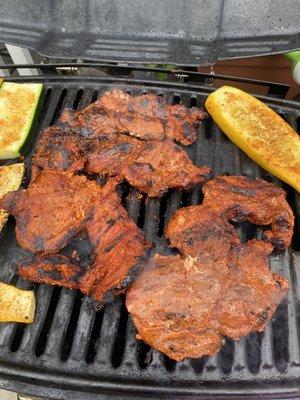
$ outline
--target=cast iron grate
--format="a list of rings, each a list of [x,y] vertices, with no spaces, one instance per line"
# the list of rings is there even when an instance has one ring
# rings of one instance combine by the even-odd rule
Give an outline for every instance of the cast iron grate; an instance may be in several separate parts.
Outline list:
[[[232,396],[238,393],[287,392],[295,394],[300,383],[300,337],[299,333],[300,313],[300,274],[299,237],[295,233],[292,248],[282,254],[274,254],[271,258],[272,270],[281,272],[291,281],[291,289],[287,298],[279,307],[274,318],[264,333],[252,334],[239,341],[226,340],[221,351],[211,358],[205,357],[198,360],[187,360],[177,363],[135,339],[135,329],[121,298],[97,312],[92,310],[87,299],[74,291],[43,285],[33,285],[18,277],[15,272],[18,261],[25,253],[16,243],[13,220],[11,218],[2,234],[0,242],[0,280],[14,283],[23,288],[34,287],[37,298],[37,312],[34,324],[26,326],[15,324],[4,324],[0,326],[0,381],[3,387],[35,394],[67,399],[73,397],[75,392],[84,392],[87,399],[101,398],[98,393],[120,393],[124,396],[140,393],[155,397],[159,394],[196,395],[207,393],[219,393]],[[248,174],[281,183],[261,169],[228,140],[209,118],[199,129],[199,140],[186,150],[197,165],[210,165],[214,175],[225,173]],[[155,243],[159,251],[163,251],[166,241],[163,236],[164,228],[174,210],[180,207],[201,202],[202,194],[198,188],[182,193],[171,190],[161,199],[149,199],[125,185],[123,195],[123,203],[134,220],[144,231],[147,238]],[[55,122],[63,107],[83,108],[112,85],[109,79],[104,78],[92,83],[84,78],[57,80],[45,79],[45,95],[38,130]],[[203,86],[184,86],[175,84],[171,89],[167,84],[137,83],[119,79],[114,84],[120,84],[130,93],[153,92],[166,97],[170,103],[181,102],[188,106],[203,106],[205,97],[211,89]],[[297,129],[300,105],[294,102],[269,98],[265,99]],[[300,198],[292,189],[285,187],[288,191],[288,199],[299,221]],[[260,233],[252,226],[243,223],[238,229],[244,241]]]

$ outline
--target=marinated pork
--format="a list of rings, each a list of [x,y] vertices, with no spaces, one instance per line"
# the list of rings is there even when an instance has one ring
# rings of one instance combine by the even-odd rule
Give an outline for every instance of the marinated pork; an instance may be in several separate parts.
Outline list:
[[[40,134],[32,159],[32,168],[31,181],[35,180],[36,176],[43,170],[67,170],[70,172],[81,171],[84,167],[86,158],[85,153],[85,144],[84,139],[75,134],[71,131],[54,125],[43,130]]]
[[[219,177],[208,182],[204,187],[204,200],[202,205],[182,208],[173,214],[167,226],[165,233],[172,247],[177,249],[180,254],[175,256],[162,256],[157,254],[146,263],[131,288],[127,292],[126,305],[138,330],[138,338],[142,339],[152,346],[178,361],[188,357],[199,357],[216,353],[220,348],[223,335],[236,339],[250,333],[263,330],[288,290],[288,281],[280,275],[271,272],[269,266],[269,256],[274,246],[285,248],[290,244],[293,227],[293,217],[282,190],[262,180],[253,180],[243,177]],[[271,224],[271,231],[266,232],[266,240],[254,239],[242,244],[234,228],[228,221],[245,219],[258,224]],[[287,229],[278,229],[278,221],[286,221],[284,225]]]
[[[56,171],[46,171],[39,174],[34,182],[30,184],[29,188],[10,193],[1,201],[1,207],[13,214],[16,220],[16,236],[21,246],[37,254],[37,258],[28,265],[21,265],[19,269],[21,275],[33,281],[59,285],[69,288],[80,288],[85,293],[102,303],[125,290],[137,265],[146,255],[150,246],[139,229],[131,219],[121,204],[120,198],[116,190],[117,180],[110,180],[104,187],[100,187],[97,183],[82,176],[75,176],[68,172]],[[82,240],[83,246],[79,242],[81,237],[86,235],[90,244],[86,245],[86,239]]]
[[[151,245],[146,241],[142,232],[131,219],[126,211],[122,206],[119,197],[114,188],[116,184],[116,181],[111,181],[103,187],[99,201],[99,205],[95,210],[93,218],[86,225],[88,235],[94,247],[94,259],[90,268],[80,281],[79,287],[82,292],[90,296],[101,303],[109,301],[115,296],[125,291],[131,280],[138,265],[146,256]]]
[[[286,194],[284,190],[271,183],[258,179],[252,179],[242,176],[220,176],[209,181],[203,188],[204,194],[204,204],[208,205],[226,217],[229,221],[248,221],[258,225],[270,225],[270,229],[263,233],[264,237],[272,243],[276,247],[280,249],[286,248],[289,244],[293,235],[294,219],[293,213],[286,200]]]
[[[16,221],[16,236],[18,241],[22,247],[29,250],[34,253],[53,254],[63,248],[71,238],[75,236],[79,231],[83,229],[85,224],[92,214],[94,208],[98,201],[100,189],[96,182],[89,181],[83,176],[74,176],[71,172],[57,171],[45,171],[37,176],[36,180],[31,183],[27,189],[22,189],[8,194],[1,201],[1,207],[14,216]]]
[[[211,258],[211,253],[204,254],[200,257],[162,256],[157,254],[148,261],[127,293],[126,304],[138,331],[137,337],[177,361],[182,360],[187,357],[197,358],[207,355],[213,355],[221,348],[223,335],[236,339],[254,331],[262,331],[278,305],[288,290],[288,281],[280,275],[269,272],[268,257],[272,249],[270,244],[260,241],[253,241],[246,244],[240,244],[234,246],[224,262],[216,264]]]
[[[131,185],[153,197],[160,196],[170,188],[187,189],[208,179],[210,172],[209,167],[196,167],[184,151],[171,140],[162,140],[142,141],[123,134],[111,135],[101,139],[89,139],[82,137],[75,133],[67,130],[63,133],[59,127],[52,127],[42,131],[32,162],[33,180],[41,170],[67,170],[72,172],[84,170],[92,174],[99,174],[108,177],[117,177],[121,180],[127,180]]]
[[[153,94],[147,94],[132,96],[118,89],[107,92],[94,102],[83,110],[79,111],[67,110],[63,112],[60,118],[61,122],[71,127],[75,132],[79,133],[83,136],[97,138],[116,133],[126,133],[132,136],[145,140],[162,140],[168,138],[184,145],[192,144],[197,138],[196,128],[204,117],[204,113],[200,110],[196,108],[188,109],[181,104],[173,105],[167,104],[165,99]]]
[[[72,263],[68,257],[57,254],[52,256],[38,258],[33,262],[29,264],[19,266],[19,272],[21,276],[31,281],[41,283],[52,285],[57,285],[65,287],[69,289],[78,289],[79,280],[82,275],[82,267]]]

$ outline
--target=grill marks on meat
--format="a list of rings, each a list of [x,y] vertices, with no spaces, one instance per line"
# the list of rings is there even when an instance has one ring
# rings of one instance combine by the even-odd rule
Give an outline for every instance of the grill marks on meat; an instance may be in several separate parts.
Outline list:
[[[95,182],[89,181],[84,176],[73,176],[70,172],[58,171],[45,171],[37,176],[36,180],[29,185],[28,189],[23,189],[10,193],[1,200],[1,208],[6,210],[16,218],[16,236],[18,241],[22,247],[35,253],[52,254],[58,251],[66,245],[69,240],[79,232],[90,217],[99,196],[100,188]]]
[[[138,330],[138,337],[175,360],[179,361],[187,357],[198,357],[215,354],[220,348],[223,335],[236,339],[252,332],[263,330],[288,290],[288,281],[280,275],[272,273],[269,268],[269,255],[277,241],[252,240],[244,244],[240,242],[234,228],[228,221],[232,219],[231,208],[234,197],[229,186],[229,182],[239,194],[238,202],[241,210],[248,207],[247,219],[260,224],[276,220],[278,211],[276,204],[279,198],[281,212],[289,216],[289,207],[284,197],[284,192],[269,183],[259,180],[252,181],[243,177],[219,177],[206,184],[204,188],[204,201],[202,205],[183,208],[174,213],[170,220],[165,233],[172,246],[179,250],[180,256],[162,256],[157,254],[147,262],[132,286],[127,292],[126,305]],[[277,239],[287,247],[290,242],[290,235],[285,231],[279,234]],[[227,197],[219,188],[220,180],[223,186],[223,178],[227,186]],[[289,219],[289,229],[293,229],[293,219]],[[254,190],[257,190],[259,199],[255,202]],[[264,208],[264,201],[266,197],[269,210]]]
[[[191,206],[182,208],[173,214],[166,228],[165,235],[169,240],[172,247],[179,249],[183,255],[194,257],[205,257],[205,260],[221,265],[228,260],[232,246],[240,243],[239,239],[236,233],[235,228],[216,212],[208,207],[202,205],[198,206]]]
[[[31,181],[34,181],[38,173],[42,170],[67,170],[70,172],[81,171],[84,167],[86,157],[84,152],[85,144],[84,139],[76,135],[72,131],[56,126],[51,126],[41,131],[35,151],[32,158],[32,168]]]
[[[156,349],[166,354],[171,358],[179,361],[187,357],[199,358],[203,355],[211,355],[218,351],[221,345],[221,337],[214,325],[207,322],[214,319],[214,311],[215,302],[219,295],[218,289],[221,284],[217,276],[212,275],[218,271],[208,268],[204,271],[200,271],[201,267],[196,264],[196,259],[190,258],[183,259],[179,256],[162,256],[157,254],[149,260],[133,285],[127,292],[126,299],[126,305],[138,330],[138,338],[143,340]],[[203,279],[198,279],[200,274]]]
[[[198,358],[205,355],[213,355],[220,349],[223,335],[236,339],[251,332],[263,330],[267,322],[272,316],[276,308],[288,290],[288,283],[283,277],[270,273],[268,265],[268,255],[273,247],[267,243],[254,241],[246,245],[238,245],[232,248],[232,256],[237,261],[233,264],[224,262],[223,268],[213,263],[208,256],[206,262],[198,258],[175,256],[162,256],[157,254],[149,260],[133,285],[127,292],[126,303],[128,309],[138,330],[138,337],[176,361],[180,361],[187,357]]]
[[[286,195],[283,189],[260,179],[254,179],[252,180],[242,176],[220,176],[208,182],[203,189],[205,197],[203,202],[216,210],[216,211],[225,215],[228,220],[235,221],[248,221],[258,225],[271,225],[271,229],[264,232],[264,237],[276,247],[280,249],[285,249],[290,243],[292,238],[294,222],[294,216],[292,211],[285,199]]]
[[[170,105],[162,98],[152,94],[136,96],[131,96],[119,90],[113,90],[106,93],[96,101],[82,111],[65,110],[60,117],[61,126],[54,126],[46,129],[41,133],[32,162],[33,180],[41,170],[68,170],[72,172],[83,170],[89,173],[103,175],[107,177],[117,177],[121,180],[125,179],[131,184],[151,197],[160,196],[170,188],[184,189],[203,182],[208,179],[210,169],[206,167],[196,167],[182,149],[175,144],[173,140],[186,145],[194,142],[196,138],[196,128],[203,116],[202,110],[194,109],[187,109],[181,105]]]
[[[255,331],[262,331],[274,313],[278,304],[279,304],[287,292],[289,287],[288,281],[282,276],[271,272],[269,268],[269,255],[272,251],[272,246],[268,243],[258,240],[253,240],[244,245],[239,245],[233,249],[231,261],[229,264],[229,277],[232,280],[228,289],[222,297],[217,312],[217,317],[221,328],[220,329],[221,334],[236,339]]]
[[[144,143],[136,139],[120,134],[97,141],[92,141],[88,149],[86,157],[87,159],[85,168],[89,173],[105,175],[109,177],[119,176],[123,178],[122,169],[124,166],[132,164],[138,156],[144,147]]]
[[[152,141],[144,144],[142,150],[132,163],[126,163],[121,170],[122,175],[131,185],[148,194],[149,197],[155,197],[160,196],[170,188],[187,189],[197,184],[202,183],[208,179],[211,171],[209,167],[196,167],[192,162],[184,151],[179,148],[176,144],[169,140],[163,141]]]
[[[58,255],[51,256],[44,258],[38,258],[32,263],[28,265],[20,265],[19,270],[20,275],[29,280],[40,283],[45,283],[51,285],[57,285],[65,287],[69,289],[77,289],[79,280],[82,274],[82,269],[77,265],[73,264],[69,258],[62,255],[56,254]]]
[[[208,179],[210,172],[209,167],[196,167],[184,151],[171,140],[162,140],[142,141],[123,134],[113,135],[101,139],[87,139],[69,131],[63,132],[57,127],[51,127],[42,132],[32,163],[34,177],[41,170],[65,170],[76,171],[84,169],[89,173],[105,175],[109,177],[117,176],[121,180],[125,179],[136,188],[146,193],[151,197],[160,196],[170,188],[185,189],[201,183]]]
[[[123,179],[127,180],[130,184],[139,190],[148,194],[149,197],[155,197],[160,196],[170,188],[187,189],[197,184],[202,183],[208,179],[210,172],[209,167],[196,167],[189,158],[186,153],[170,140],[158,141],[142,142],[136,139],[126,137],[125,135],[120,135],[117,142],[109,145],[101,151],[97,150],[89,156],[86,168],[89,172],[101,174],[116,175]]]
[[[184,145],[192,144],[196,139],[196,129],[200,122],[204,117],[204,113],[200,110],[196,108],[187,109],[182,105],[168,105],[165,99],[153,94],[147,94],[132,96],[120,90],[116,89],[107,92],[88,107],[81,111],[76,111],[68,110],[63,112],[60,118],[61,122],[67,124],[75,131],[86,137],[99,137],[116,133],[127,133],[132,136],[145,140],[162,140],[168,138]]]
[[[122,205],[116,190],[117,180],[111,180],[102,188],[96,183],[82,176],[75,176],[68,172],[58,171],[46,171],[39,174],[35,181],[25,190],[20,190],[9,194],[1,202],[1,207],[8,210],[16,217],[16,235],[21,246],[38,254],[35,261],[20,267],[20,274],[28,279],[41,283],[56,284],[70,288],[79,288],[86,294],[101,302],[125,290],[137,263],[144,257],[150,246],[139,229],[130,218]],[[81,254],[72,247],[77,247],[80,237],[85,231],[90,243],[82,240],[81,249]],[[87,260],[89,251],[92,251],[92,257]],[[86,260],[91,265],[86,265]]]
[[[126,211],[122,206],[118,194],[113,189],[116,183],[112,181],[105,185],[101,193],[100,206],[96,209],[93,217],[87,224],[86,228],[91,241],[94,245],[94,260],[90,269],[81,280],[79,287],[83,293],[89,295],[101,303],[120,293],[124,292],[130,281],[130,276],[134,273],[135,267],[146,254],[151,245],[146,241],[142,232],[135,224],[128,215]]]

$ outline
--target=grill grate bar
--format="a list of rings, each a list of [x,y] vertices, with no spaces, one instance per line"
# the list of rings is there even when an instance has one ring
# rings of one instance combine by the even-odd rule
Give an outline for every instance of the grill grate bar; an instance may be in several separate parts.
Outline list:
[[[61,352],[62,343],[65,336],[73,306],[76,295],[76,292],[72,291],[62,288],[52,323],[47,339],[45,351],[45,357],[50,358],[60,358]]]
[[[180,192],[174,191],[170,191],[167,195],[166,210],[164,214],[163,233],[173,213],[179,208],[181,203],[182,195]]]
[[[275,364],[274,354],[273,333],[272,324],[269,322],[265,330],[262,335],[261,352],[261,368],[264,369],[272,369]]]
[[[127,322],[126,331],[126,345],[124,351],[122,363],[122,367],[124,364],[124,366],[129,367],[132,371],[132,369],[139,370],[138,363],[137,364],[138,354],[138,342],[135,337],[136,333],[136,329],[133,322],[131,318],[129,317]]]
[[[145,209],[145,214],[144,233],[147,240],[155,242],[157,240],[157,236],[159,221],[159,200],[157,199],[148,199],[146,200]]]
[[[288,319],[288,333],[289,337],[288,344],[289,362],[292,364],[300,365],[300,346],[299,333],[297,325],[297,314],[295,296],[294,282],[291,278],[293,275],[292,271],[294,266],[293,265],[293,258],[290,252],[286,252],[283,263],[282,262],[283,269],[283,273],[290,283],[291,288],[288,293],[287,305]]]
[[[53,287],[45,285],[40,285],[36,293],[36,309],[35,320],[33,324],[27,326],[24,333],[20,346],[19,350],[23,353],[33,354],[39,337],[45,321],[47,308],[48,308],[53,290]]]
[[[239,371],[241,371],[248,367],[247,361],[246,358],[246,343],[245,338],[241,338],[241,339],[234,341],[234,348],[233,365],[233,369]]]
[[[163,354],[158,351],[154,349],[150,349],[152,350],[152,358],[149,364],[148,368],[151,372],[152,370],[157,372],[163,371],[161,372],[165,371],[164,361],[164,357]]]
[[[89,299],[86,297],[84,297],[79,316],[74,336],[69,358],[73,360],[81,361],[85,359],[88,348],[89,343],[95,317],[95,311],[91,307]]]
[[[141,197],[136,190],[132,189],[131,188],[125,202],[126,208],[129,214],[133,220],[134,220],[137,224],[140,213],[141,201]]]
[[[78,91],[77,88],[69,88],[71,89],[66,88],[66,93],[63,99],[59,109],[56,116],[56,121],[62,111],[66,108],[74,108],[72,109],[76,108],[74,107]]]
[[[118,326],[120,319],[122,307],[122,301],[119,297],[114,303],[107,306],[104,311],[103,319],[101,329],[101,334],[100,334],[98,351],[96,355],[95,363],[108,367],[112,365],[111,363],[114,346],[118,331]]]
[[[300,299],[300,260],[299,253],[292,253],[291,256],[293,260],[292,265],[292,276],[294,280],[294,288],[295,298],[299,303]]]
[[[204,369],[209,372],[211,372],[216,371],[219,367],[219,362],[218,358],[219,358],[218,354],[216,354],[212,356],[207,358],[205,365],[204,364]]]

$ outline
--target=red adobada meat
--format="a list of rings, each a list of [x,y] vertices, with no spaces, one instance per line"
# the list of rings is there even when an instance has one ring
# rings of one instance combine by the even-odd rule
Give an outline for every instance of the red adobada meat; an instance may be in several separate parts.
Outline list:
[[[271,272],[269,266],[269,255],[273,249],[272,244],[289,245],[293,226],[290,209],[281,190],[277,191],[275,186],[260,180],[252,181],[243,177],[219,177],[207,183],[204,187],[204,201],[202,205],[183,208],[174,213],[170,220],[165,233],[171,245],[179,250],[180,256],[162,256],[157,254],[146,263],[132,286],[127,292],[126,305],[138,330],[138,337],[177,361],[190,357],[196,358],[206,355],[213,355],[220,349],[223,335],[236,339],[250,333],[263,330],[288,290],[288,281],[280,275]],[[237,217],[231,210],[236,210],[252,222],[273,224],[265,238],[273,243],[255,239],[242,244],[233,226],[227,221]],[[287,229],[277,230],[278,217],[288,219]],[[258,204],[268,197],[266,203],[270,208]],[[238,201],[234,203],[234,192],[238,193]],[[280,211],[276,204],[280,199]]]
[[[204,117],[204,113],[200,110],[196,108],[192,108],[188,109],[181,104],[173,105],[167,104],[165,99],[153,94],[148,94],[133,96],[126,93],[119,89],[115,89],[107,92],[89,106],[80,111],[67,110],[62,113],[60,121],[70,126],[75,132],[79,132],[86,137],[100,137],[117,133],[127,133],[132,136],[145,140],[162,140],[168,138],[184,145],[192,144],[196,139],[196,129],[200,122]]]

